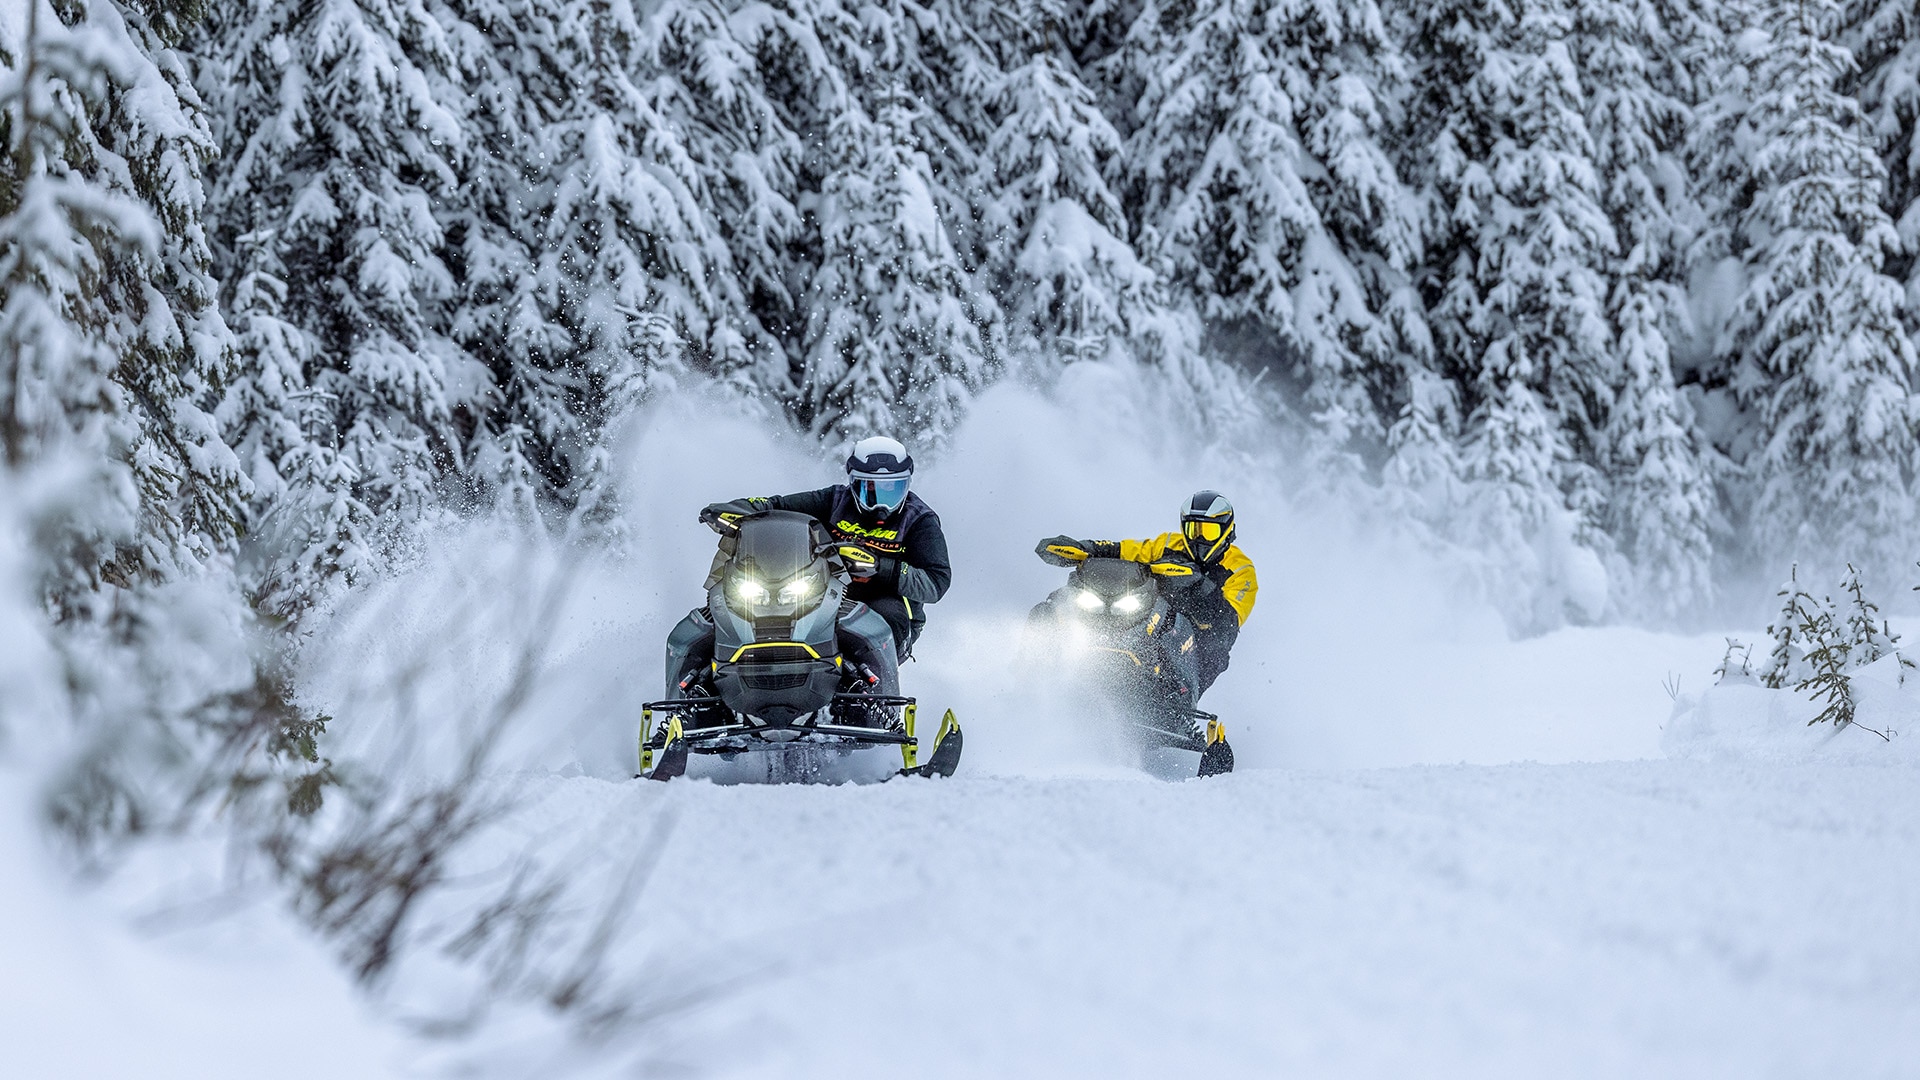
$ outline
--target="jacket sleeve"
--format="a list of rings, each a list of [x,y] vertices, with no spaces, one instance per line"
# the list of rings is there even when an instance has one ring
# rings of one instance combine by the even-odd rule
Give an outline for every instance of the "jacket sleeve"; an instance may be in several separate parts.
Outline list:
[[[830,486],[821,489],[771,497],[762,500],[768,508],[801,513],[813,517],[830,527],[836,487]]]
[[[1235,612],[1241,625],[1245,624],[1254,606],[1258,589],[1258,585],[1253,563],[1234,545],[1222,558],[1222,564],[1232,572],[1220,588],[1224,597]]]
[[[942,599],[951,582],[951,568],[947,544],[937,514],[927,513],[917,521],[906,539],[905,548],[897,569],[897,593],[905,599],[917,603],[932,603]]]
[[[1153,563],[1164,555],[1171,541],[1178,538],[1178,534],[1169,533],[1147,540],[1128,539],[1117,541],[1096,540],[1086,542],[1090,558],[1115,558],[1143,563]]]

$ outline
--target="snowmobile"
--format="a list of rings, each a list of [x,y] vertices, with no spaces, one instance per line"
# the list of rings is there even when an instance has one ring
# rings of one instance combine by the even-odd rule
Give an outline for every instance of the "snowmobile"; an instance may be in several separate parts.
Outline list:
[[[1107,694],[1130,724],[1143,749],[1165,748],[1199,753],[1198,777],[1231,773],[1235,759],[1218,716],[1195,708],[1199,683],[1193,624],[1170,605],[1167,592],[1193,582],[1198,571],[1177,559],[1148,564],[1112,558],[1090,558],[1075,564],[1067,584],[1031,610],[1029,628],[1055,638],[1060,654],[1073,659],[1076,672]]]
[[[964,740],[952,710],[945,712],[924,763],[916,727],[916,700],[898,693],[898,666],[891,629],[879,614],[845,595],[851,575],[831,534],[811,516],[769,509],[709,522],[722,539],[706,584],[708,603],[673,632],[667,648],[668,698],[643,704],[639,740],[639,776],[664,781],[687,773],[690,762],[704,759],[713,767],[695,771],[721,781],[793,782],[885,779],[900,775],[951,777],[958,764]],[[875,757],[875,749],[898,749],[898,769]]]

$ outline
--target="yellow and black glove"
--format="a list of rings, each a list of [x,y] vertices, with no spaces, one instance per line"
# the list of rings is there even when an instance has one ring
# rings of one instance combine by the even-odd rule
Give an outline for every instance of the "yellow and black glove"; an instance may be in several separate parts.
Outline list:
[[[1063,567],[1071,567],[1085,561],[1089,556],[1089,545],[1081,541],[1064,535],[1060,535],[1040,541],[1035,550],[1037,556],[1051,565]]]

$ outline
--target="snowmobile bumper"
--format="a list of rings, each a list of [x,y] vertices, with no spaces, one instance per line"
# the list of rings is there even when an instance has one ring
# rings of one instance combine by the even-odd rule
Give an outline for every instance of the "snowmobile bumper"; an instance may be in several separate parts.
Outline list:
[[[916,703],[914,698],[869,694],[835,694],[833,705],[901,709],[903,722],[899,729],[817,721],[814,714],[779,723],[747,717],[720,724],[688,728],[685,720],[697,711],[726,707],[717,695],[679,698],[643,703],[639,743],[640,777],[667,780],[682,775],[692,754],[736,755],[742,753],[779,750],[799,742],[828,743],[848,747],[896,745],[901,748],[903,767],[898,775],[949,776],[957,766],[961,743],[959,728],[951,710],[945,714],[927,763],[918,763],[919,741],[914,730]],[[663,713],[662,725],[656,729],[654,712]]]

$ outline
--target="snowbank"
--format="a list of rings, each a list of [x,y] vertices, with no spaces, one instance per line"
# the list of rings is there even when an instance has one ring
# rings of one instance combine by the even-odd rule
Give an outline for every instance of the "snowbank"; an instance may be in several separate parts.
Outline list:
[[[1920,677],[1902,667],[1895,653],[1853,673],[1849,680],[1857,710],[1855,724],[1836,728],[1832,723],[1810,723],[1821,713],[1821,704],[1790,689],[1769,689],[1744,672],[1732,672],[1702,694],[1679,696],[1663,732],[1662,747],[1670,757],[1701,761],[1794,763],[1821,762],[1856,764],[1920,764]]]

